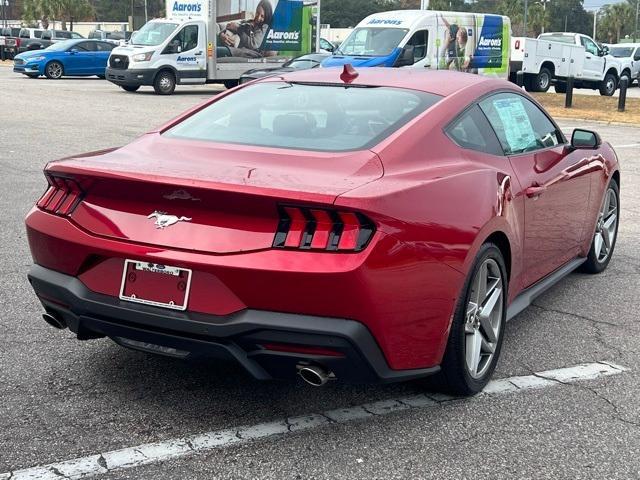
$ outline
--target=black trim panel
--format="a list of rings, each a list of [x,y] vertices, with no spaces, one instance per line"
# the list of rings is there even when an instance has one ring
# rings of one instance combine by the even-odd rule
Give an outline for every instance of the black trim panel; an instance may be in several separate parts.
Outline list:
[[[351,383],[383,383],[410,380],[425,377],[439,371],[439,366],[409,370],[391,370],[373,336],[364,324],[353,320],[281,313],[248,309],[224,316],[209,315],[193,312],[183,312],[124,301],[118,298],[91,292],[79,279],[33,264],[28,274],[29,281],[47,311],[62,317],[72,331],[81,339],[108,337],[119,337],[187,351],[194,355],[222,357],[235,360],[257,379],[284,378],[295,376],[297,364],[301,362],[321,364],[335,373],[338,379]],[[269,351],[259,346],[267,343],[290,344],[329,349],[340,353],[336,356]]]
[[[541,280],[519,293],[515,299],[511,303],[507,311],[507,321],[510,320],[520,313],[533,303],[534,300],[550,288],[579,267],[588,259],[584,258],[577,258],[570,261]]]

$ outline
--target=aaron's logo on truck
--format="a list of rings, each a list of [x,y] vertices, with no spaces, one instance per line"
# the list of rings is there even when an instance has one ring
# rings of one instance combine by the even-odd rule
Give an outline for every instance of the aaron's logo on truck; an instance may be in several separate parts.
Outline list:
[[[172,11],[174,13],[181,13],[185,12],[194,13],[202,13],[202,4],[193,2],[185,3],[177,1],[174,1]]]
[[[269,29],[262,42],[261,49],[267,51],[298,51],[302,50],[302,17],[304,2],[297,0],[279,0],[274,11],[272,22]]]

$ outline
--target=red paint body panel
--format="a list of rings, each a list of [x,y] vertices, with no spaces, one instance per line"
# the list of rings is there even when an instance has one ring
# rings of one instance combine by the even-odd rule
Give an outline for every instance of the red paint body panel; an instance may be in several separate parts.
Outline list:
[[[87,193],[69,219],[33,209],[25,221],[34,263],[77,277],[92,291],[117,297],[125,258],[193,269],[189,311],[223,316],[246,308],[357,320],[369,328],[392,369],[415,369],[438,365],[442,358],[455,305],[478,249],[493,234],[508,239],[510,275],[509,302],[526,287],[573,257],[586,254],[606,185],[618,166],[614,151],[605,143],[596,151],[567,151],[564,146],[510,158],[461,149],[442,130],[469,104],[492,90],[522,91],[509,83],[472,75],[443,72],[418,72],[408,69],[363,69],[351,85],[381,85],[423,90],[446,97],[369,150],[343,153],[314,152],[166,139],[160,133],[180,118],[122,148],[50,163],[46,170],[76,177]],[[332,223],[325,210],[335,208],[344,218],[344,246],[354,245],[358,212],[372,220],[377,230],[368,245],[360,252],[338,252],[271,248],[279,219],[278,204],[309,207],[317,222],[316,249],[326,244]],[[286,80],[339,83],[339,70],[324,69],[285,75]],[[146,217],[157,210],[188,219],[162,230]],[[286,246],[300,245],[300,229],[293,218]],[[533,185],[546,188],[539,197],[526,196]],[[185,117],[210,103],[212,99],[186,113]]]

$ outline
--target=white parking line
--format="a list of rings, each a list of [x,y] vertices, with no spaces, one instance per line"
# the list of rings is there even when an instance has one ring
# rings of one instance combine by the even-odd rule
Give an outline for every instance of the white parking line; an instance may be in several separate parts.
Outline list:
[[[240,444],[250,441],[310,429],[335,423],[343,423],[387,414],[403,410],[428,408],[460,399],[440,394],[420,394],[411,396],[379,401],[363,405],[277,420],[256,425],[211,432],[121,449],[36,467],[0,474],[0,480],[52,480],[85,478],[117,470],[126,469],[205,452],[217,448]],[[480,396],[491,396],[549,387],[623,373],[627,368],[604,361],[536,373],[531,375],[512,377],[491,381]]]
[[[629,148],[640,147],[640,143],[636,143],[632,144],[620,145],[614,146],[614,149],[625,148]]]

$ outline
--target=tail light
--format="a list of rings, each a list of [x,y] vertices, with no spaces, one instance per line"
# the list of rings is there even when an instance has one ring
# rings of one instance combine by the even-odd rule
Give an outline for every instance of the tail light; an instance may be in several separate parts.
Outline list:
[[[84,192],[76,180],[72,178],[55,174],[45,173],[49,185],[46,191],[37,203],[37,207],[47,212],[65,216],[69,216],[80,202],[84,196]]]
[[[516,40],[515,43],[515,48],[517,51],[520,47],[520,40]]]
[[[16,38],[16,47],[19,48],[21,44],[21,40],[20,38]]]
[[[366,217],[359,213],[307,207],[281,206],[279,210],[279,224],[272,246],[276,248],[283,248],[348,252],[355,252],[363,250],[367,246],[375,231],[375,225]]]

